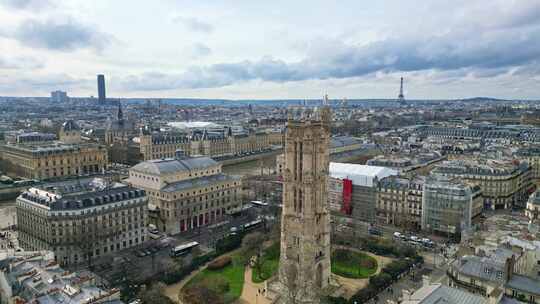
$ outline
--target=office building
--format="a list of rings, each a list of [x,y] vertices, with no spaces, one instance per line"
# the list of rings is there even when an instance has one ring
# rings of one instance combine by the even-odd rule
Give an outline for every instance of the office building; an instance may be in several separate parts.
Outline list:
[[[482,213],[483,206],[480,186],[474,185],[470,185],[460,180],[437,176],[429,176],[424,184],[422,202],[422,229],[428,232],[439,234],[457,239],[470,235],[474,227],[478,222]]]
[[[538,190],[532,194],[527,202],[526,208],[525,210],[525,214],[529,220],[529,232],[540,235],[540,190]]]
[[[51,92],[51,99],[50,97],[51,102],[55,102],[60,103],[67,102],[69,99],[66,92],[58,90],[56,91]]]
[[[176,234],[223,221],[227,213],[241,207],[242,191],[240,178],[222,173],[221,164],[207,157],[198,157],[192,158],[186,157],[178,150],[176,158],[162,159],[145,161],[136,165],[129,170],[129,184],[147,191],[152,212],[151,220],[160,230],[169,234]]]
[[[161,158],[174,157],[175,151],[180,149],[190,156],[207,156],[216,159],[222,159],[245,156],[251,154],[271,151],[273,145],[270,143],[271,134],[263,130],[256,130],[252,129],[246,132],[234,133],[231,127],[217,131],[199,130],[193,130],[186,133],[166,132],[152,131],[147,128],[142,128],[139,137],[140,152],[144,160],[156,159]]]
[[[540,146],[530,146],[528,147],[520,148],[512,155],[520,160],[526,161],[529,165],[531,167],[532,175],[531,177],[536,185],[540,185]]]
[[[3,169],[9,174],[15,176],[33,179],[46,179],[103,173],[107,167],[108,161],[107,151],[104,146],[94,143],[83,142],[81,138],[81,131],[77,124],[73,121],[69,121],[63,124],[59,133],[60,137],[59,141],[50,140],[51,136],[40,134],[34,134],[28,137],[18,137],[16,143],[12,143],[8,142],[1,147],[2,165]]]
[[[101,105],[102,104],[106,102],[106,92],[105,79],[104,75],[100,74],[98,75],[97,76],[98,97],[98,101]]]
[[[350,217],[357,220],[368,223],[376,223],[376,206],[378,189],[377,187],[379,180],[392,175],[397,175],[397,171],[389,168],[345,163],[337,163],[331,162],[329,169],[330,180],[328,185],[329,189],[329,201],[330,209],[333,213]]]
[[[400,227],[412,231],[416,231],[421,229],[422,202],[423,190],[423,186],[426,178],[422,177],[389,176],[380,179],[377,185],[376,219],[378,224],[385,225],[391,225]]]
[[[460,179],[469,183],[480,186],[484,200],[484,208],[493,210],[500,209],[508,209],[514,207],[525,207],[526,202],[530,193],[534,190],[534,185],[532,182],[532,173],[531,168],[528,163],[524,161],[496,160],[491,159],[487,160],[481,159],[475,160],[461,160],[447,161],[440,164],[436,165],[432,172],[434,174]]]
[[[26,250],[34,251],[39,250],[49,250],[54,252],[55,260],[62,265],[89,263],[93,259],[128,248],[139,245],[145,241],[148,199],[144,190],[98,178],[86,178],[45,184],[38,187],[34,187],[22,193],[16,200],[17,223],[20,246]]]

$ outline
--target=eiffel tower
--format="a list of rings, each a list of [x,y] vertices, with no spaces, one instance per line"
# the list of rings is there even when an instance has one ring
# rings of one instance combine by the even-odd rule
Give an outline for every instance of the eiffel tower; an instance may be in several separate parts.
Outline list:
[[[405,98],[403,92],[403,77],[401,77],[400,86],[400,91],[398,97],[398,101],[400,104],[404,104],[405,102]]]

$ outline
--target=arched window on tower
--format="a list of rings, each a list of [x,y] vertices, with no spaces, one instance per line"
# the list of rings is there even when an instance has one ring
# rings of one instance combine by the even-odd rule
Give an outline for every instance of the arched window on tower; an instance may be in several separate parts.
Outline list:
[[[302,213],[303,203],[303,195],[302,190],[299,190],[298,197],[298,212],[301,213]]]

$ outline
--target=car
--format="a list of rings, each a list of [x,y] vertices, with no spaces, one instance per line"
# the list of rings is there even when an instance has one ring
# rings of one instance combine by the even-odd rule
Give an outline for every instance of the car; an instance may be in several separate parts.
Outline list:
[[[150,255],[153,253],[151,251],[147,249],[144,249],[141,251],[145,252],[146,255]]]
[[[411,241],[416,242],[420,242],[420,238],[414,235],[411,235],[410,238]]]
[[[421,241],[424,246],[429,247],[434,247],[434,242],[427,238],[423,238]]]
[[[394,232],[393,235],[395,238],[401,239],[405,238],[405,236],[399,232]]]
[[[160,249],[157,247],[153,246],[153,247],[148,248],[149,251],[153,253],[155,253],[159,251]]]
[[[375,228],[369,228],[368,231],[369,234],[374,235],[381,236],[384,234],[381,231]]]
[[[141,250],[137,250],[135,253],[136,256],[138,257],[142,257],[146,256],[146,253],[145,252]]]

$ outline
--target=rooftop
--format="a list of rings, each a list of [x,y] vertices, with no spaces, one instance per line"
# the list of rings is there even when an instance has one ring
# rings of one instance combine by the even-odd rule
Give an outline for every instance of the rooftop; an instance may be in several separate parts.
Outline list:
[[[95,281],[95,277],[90,273],[72,273],[61,268],[54,260],[54,254],[51,252],[26,252],[5,257],[0,263],[5,270],[6,279],[13,292],[14,296],[17,296],[23,299],[28,303],[52,304],[63,303],[91,303],[95,301],[108,299],[107,304],[121,304],[119,289],[104,290],[96,286]]]
[[[488,302],[487,300],[480,296],[458,289],[439,284],[430,284],[422,287],[412,294],[409,299],[404,299],[402,304],[484,304]]]
[[[518,290],[538,296],[540,296],[540,281],[532,279],[532,278],[526,276],[515,274],[513,274],[508,281],[506,285],[511,288],[514,289]]]
[[[505,264],[496,261],[490,258],[466,255],[457,260],[453,262],[452,267],[454,267],[460,274],[470,276],[479,279],[493,282],[504,283],[505,279]]]
[[[43,206],[52,210],[73,210],[89,208],[95,206],[145,196],[144,190],[137,189],[120,183],[110,183],[100,178],[89,179],[73,180],[46,184],[31,188],[20,195],[19,198],[28,200]]]
[[[363,143],[359,140],[353,137],[345,136],[338,136],[336,137],[331,137],[330,142],[331,147],[334,148],[343,147],[353,145],[359,145]]]
[[[217,174],[215,175],[205,176],[187,180],[180,181],[169,184],[162,189],[162,191],[167,192],[172,192],[181,191],[187,189],[209,186],[215,184],[213,183],[228,181],[232,182],[236,181],[240,181],[239,177],[222,174]]]
[[[217,124],[212,122],[196,121],[192,121],[194,122],[170,122],[166,125],[168,125],[175,128],[184,129],[193,129],[200,128],[198,129],[213,128],[219,127],[221,126]]]
[[[345,179],[350,179],[354,185],[366,186],[370,187],[374,185],[374,178],[379,180],[385,177],[398,174],[397,171],[389,168],[383,167],[344,163],[331,162],[329,168],[329,174],[332,178]]]
[[[35,153],[50,153],[72,151],[76,151],[82,148],[87,147],[97,147],[101,148],[100,144],[91,143],[87,143],[67,144],[57,141],[52,141],[54,142],[38,144],[40,143],[24,144],[6,144],[5,147],[12,149],[28,152]]]
[[[436,166],[433,170],[434,173],[451,174],[467,174],[490,175],[505,175],[512,174],[519,171],[526,170],[529,166],[524,162],[518,162],[502,160],[455,160],[451,161],[446,161]]]
[[[213,167],[219,165],[219,163],[208,157],[192,157],[194,158],[174,159],[173,158],[163,159],[151,160],[139,163],[130,169],[131,170],[147,174],[158,175],[175,173],[179,172],[196,170],[200,170]]]

